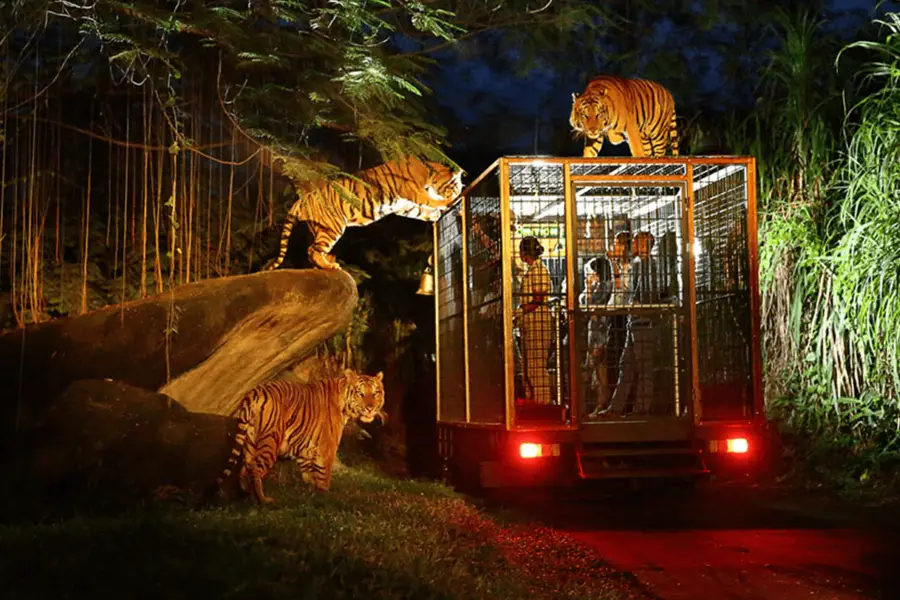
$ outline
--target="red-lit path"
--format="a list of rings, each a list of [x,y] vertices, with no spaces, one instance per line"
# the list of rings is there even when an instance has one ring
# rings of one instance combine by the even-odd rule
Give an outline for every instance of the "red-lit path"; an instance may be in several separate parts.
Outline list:
[[[890,511],[846,506],[824,498],[822,494],[791,492],[771,488],[709,484],[693,491],[652,490],[639,493],[605,493],[596,489],[565,498],[534,495],[514,502],[538,519],[569,533],[597,551],[609,563],[636,576],[651,597],[670,600],[740,599],[781,600],[810,599],[821,600],[900,599],[900,515]]]

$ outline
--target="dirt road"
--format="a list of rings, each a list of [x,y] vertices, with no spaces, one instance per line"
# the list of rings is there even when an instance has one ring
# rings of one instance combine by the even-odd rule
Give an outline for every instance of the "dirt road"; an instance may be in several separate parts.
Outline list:
[[[609,563],[636,576],[651,595],[664,600],[747,599],[784,600],[851,600],[900,598],[900,522],[895,511],[852,506],[826,498],[823,494],[743,485],[708,484],[694,491],[655,489],[636,493],[593,488],[565,496],[542,494],[521,495],[512,503],[534,518],[568,532],[594,549]]]

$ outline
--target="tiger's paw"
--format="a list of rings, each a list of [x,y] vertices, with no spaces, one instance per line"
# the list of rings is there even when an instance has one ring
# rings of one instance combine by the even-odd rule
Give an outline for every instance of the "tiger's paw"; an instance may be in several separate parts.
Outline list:
[[[316,253],[311,252],[309,256],[312,263],[321,269],[328,270],[342,270],[336,259],[333,255],[315,252]]]

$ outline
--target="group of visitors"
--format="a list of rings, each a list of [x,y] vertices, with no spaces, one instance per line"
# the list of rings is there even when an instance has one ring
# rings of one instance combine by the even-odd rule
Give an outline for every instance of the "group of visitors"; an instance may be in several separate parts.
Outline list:
[[[652,361],[655,348],[654,317],[634,311],[612,314],[589,310],[611,306],[632,307],[643,304],[654,304],[660,301],[658,265],[651,253],[656,240],[649,231],[640,231],[632,238],[629,232],[621,232],[616,236],[613,250],[591,258],[585,264],[583,290],[577,300],[587,318],[585,370],[590,374],[590,388],[596,397],[596,407],[587,417],[620,416],[626,413],[632,393],[636,399],[631,407],[634,414],[649,413],[654,393]],[[551,313],[548,301],[552,291],[550,272],[541,258],[544,250],[537,238],[529,236],[519,242],[519,257],[526,267],[521,283],[516,322],[520,331],[523,379],[526,399],[537,404],[551,404],[551,381],[547,366],[556,322]],[[616,381],[610,386],[610,374]],[[618,335],[620,343],[612,343]]]

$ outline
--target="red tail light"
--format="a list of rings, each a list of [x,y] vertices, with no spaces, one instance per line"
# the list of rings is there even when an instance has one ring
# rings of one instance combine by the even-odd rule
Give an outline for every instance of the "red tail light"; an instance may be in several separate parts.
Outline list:
[[[560,456],[560,444],[554,444],[520,443],[519,448],[519,454],[521,458],[526,459],[545,457],[556,457]]]
[[[726,451],[729,453],[736,453],[740,454],[747,453],[749,449],[749,444],[747,438],[736,438],[734,439],[728,439],[726,442]]]
[[[721,440],[709,440],[708,449],[710,453],[748,454],[750,449],[748,438],[732,438]]]
[[[541,456],[541,449],[539,444],[529,443],[524,443],[520,445],[520,456],[523,458],[535,458]]]

